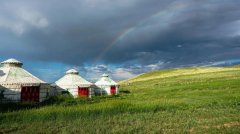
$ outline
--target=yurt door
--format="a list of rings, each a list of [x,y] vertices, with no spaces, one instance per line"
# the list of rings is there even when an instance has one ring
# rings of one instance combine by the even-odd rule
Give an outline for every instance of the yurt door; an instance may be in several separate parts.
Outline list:
[[[24,102],[39,102],[40,87],[38,86],[22,86],[21,91],[21,101]]]
[[[116,86],[111,86],[111,95],[116,94]]]
[[[88,88],[78,87],[78,96],[88,96],[89,95],[89,91]]]

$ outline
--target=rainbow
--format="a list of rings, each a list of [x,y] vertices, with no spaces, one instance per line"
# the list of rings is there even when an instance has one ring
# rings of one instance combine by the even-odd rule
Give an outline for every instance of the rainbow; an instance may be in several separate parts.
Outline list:
[[[114,39],[110,44],[105,47],[103,51],[101,51],[101,52],[94,61],[96,61],[93,63],[95,63],[104,56],[105,53],[120,41],[124,39],[128,34],[135,30],[134,27],[132,27],[127,29],[126,29],[117,36],[118,37]]]
[[[171,16],[179,12],[183,9],[184,9],[188,6],[190,6],[189,4],[175,3],[173,3],[171,7],[166,10],[162,11],[159,11],[155,13],[150,16],[146,17],[140,21],[134,26],[128,28],[122,31],[112,42],[107,45],[106,46],[102,52],[101,50],[101,52],[94,61],[94,64],[102,58],[106,52],[110,49],[115,45],[117,44],[131,33],[133,33],[138,28],[142,26],[148,22],[148,21],[153,19],[156,18],[160,18],[160,17],[164,18],[168,20],[170,20]],[[163,27],[167,25],[167,23],[164,23]]]

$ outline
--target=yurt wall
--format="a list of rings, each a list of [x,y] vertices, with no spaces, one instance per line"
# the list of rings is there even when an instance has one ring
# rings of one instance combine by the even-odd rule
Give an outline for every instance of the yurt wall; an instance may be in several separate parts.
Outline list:
[[[94,88],[91,86],[83,86],[73,85],[71,86],[67,85],[63,86],[59,85],[56,85],[55,88],[56,90],[58,95],[64,94],[66,93],[70,93],[70,95],[76,98],[76,97],[83,96],[81,97],[85,96],[88,96],[90,98],[95,94],[94,92]],[[87,88],[88,92],[87,94],[85,90],[86,90]]]
[[[0,86],[0,94],[2,91],[3,95],[2,102],[10,102],[8,101],[15,102],[20,102],[18,101],[27,102],[41,102],[45,100],[50,96],[49,93],[51,89],[51,87],[47,84],[30,84],[32,85],[26,84],[8,84],[6,85],[4,84]]]
[[[95,93],[98,95],[107,95],[105,94],[110,95],[117,95],[119,92],[119,86],[117,85],[111,85],[113,86],[109,85],[98,85],[97,88],[94,89]]]

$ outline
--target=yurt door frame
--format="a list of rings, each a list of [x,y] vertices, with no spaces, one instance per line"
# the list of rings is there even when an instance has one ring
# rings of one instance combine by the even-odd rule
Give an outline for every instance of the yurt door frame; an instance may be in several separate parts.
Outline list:
[[[116,94],[116,86],[111,86],[110,89],[111,96],[112,95]]]
[[[40,86],[21,86],[21,101],[24,102],[39,102],[40,90]]]
[[[78,87],[78,96],[87,96],[85,97],[89,96],[89,88],[83,87]]]

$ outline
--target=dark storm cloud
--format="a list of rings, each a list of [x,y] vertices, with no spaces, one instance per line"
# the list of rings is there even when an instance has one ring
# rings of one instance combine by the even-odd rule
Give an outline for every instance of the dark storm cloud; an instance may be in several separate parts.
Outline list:
[[[199,63],[203,62],[239,58],[240,12],[238,5],[240,5],[240,1],[234,0],[204,0],[200,1],[190,0],[125,0],[118,1],[106,0],[79,0],[65,1],[53,0],[31,1],[24,0],[22,1],[3,1],[0,7],[0,41],[1,47],[0,52],[2,56],[18,57],[25,59],[61,62],[67,64],[73,64],[77,65],[88,64],[92,64],[95,62],[100,62],[114,64],[123,64],[129,67],[132,63],[136,64],[149,65],[161,62],[166,63],[170,66]]]
[[[70,2],[48,1],[35,2],[31,1],[20,1],[5,2],[2,5],[4,14],[1,14],[1,18],[0,29],[5,30],[0,33],[5,35],[2,36],[1,43],[8,46],[3,46],[2,53],[5,51],[16,51],[16,55],[37,59],[48,60],[55,60],[68,63],[76,63],[76,57],[78,57],[77,63],[92,62],[111,41],[115,39],[122,30],[133,25],[138,21],[147,16],[157,11],[158,9],[167,4],[157,2],[156,0],[150,2],[140,1],[129,1],[125,0],[121,1],[113,1],[105,0],[99,1],[95,0],[91,1],[86,0],[80,1],[75,0]],[[10,30],[14,33],[4,31]],[[25,51],[20,51],[23,47]]]
[[[165,61],[172,61],[173,64],[183,64],[200,63],[206,61],[224,60],[225,59],[237,58],[240,56],[239,49],[240,44],[239,39],[240,35],[238,26],[240,17],[240,11],[238,6],[239,2],[235,1],[230,1],[214,2],[214,1],[210,3],[202,2],[195,3],[193,2],[183,8],[170,10],[168,14],[162,14],[158,16],[150,18],[148,21],[154,27],[141,25],[136,28],[136,32],[132,32],[130,38],[126,38],[130,44],[122,46],[115,46],[119,53],[110,53],[115,56],[109,60],[111,61],[115,61],[115,57],[121,53],[125,52],[128,54],[121,58],[122,60],[127,59],[137,59],[144,64],[147,63],[160,60]],[[167,24],[161,20],[167,17]],[[135,40],[138,36],[140,40]],[[169,19],[169,15],[173,15]],[[150,37],[149,34],[153,34]],[[128,48],[126,52],[126,46]]]

